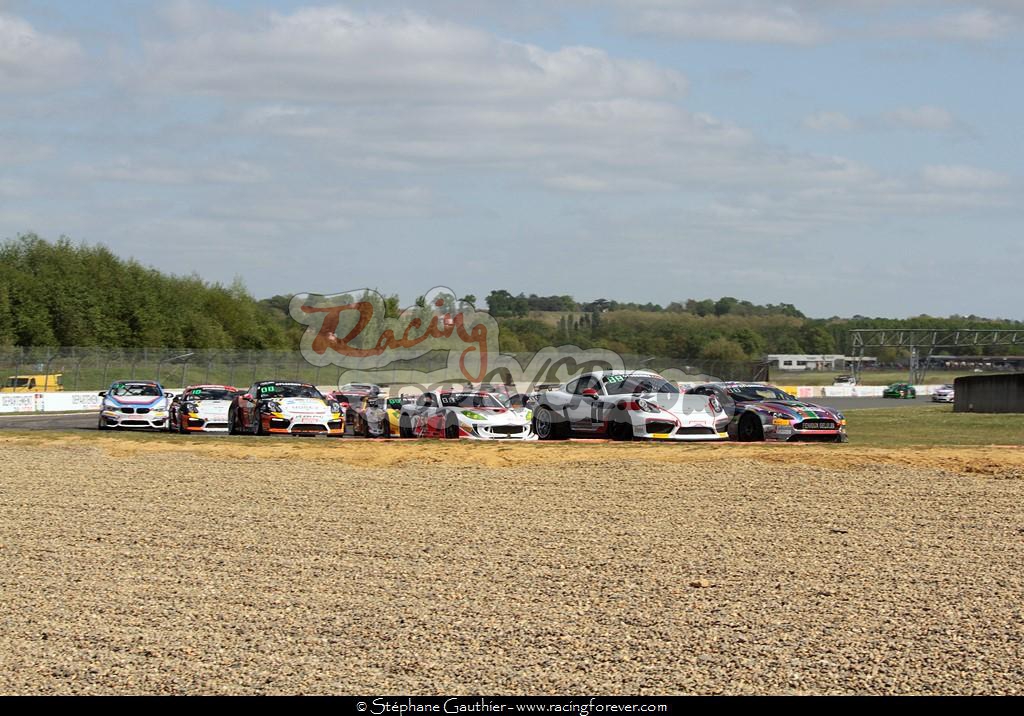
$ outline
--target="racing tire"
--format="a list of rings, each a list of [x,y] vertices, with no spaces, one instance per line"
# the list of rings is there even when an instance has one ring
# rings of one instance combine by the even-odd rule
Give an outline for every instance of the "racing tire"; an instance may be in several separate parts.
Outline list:
[[[259,414],[259,412],[257,409],[255,416],[255,424],[251,430],[251,434],[255,436],[263,436],[268,435],[264,428],[262,418]]]
[[[413,431],[408,416],[404,414],[400,416],[399,437],[403,439],[409,439],[414,437]]]
[[[107,424],[105,419],[100,415],[98,422],[97,429],[101,431],[105,431],[110,430],[110,426]]]
[[[371,434],[368,421],[363,420],[360,433],[363,438],[370,438]]]
[[[632,423],[615,420],[610,423],[608,430],[610,439],[614,441],[631,441],[635,438]]]
[[[237,410],[229,412],[229,427],[228,431],[229,435],[238,435],[242,432],[238,423]]]
[[[836,436],[834,442],[839,443],[849,443],[849,436],[844,433]]]
[[[446,418],[444,435],[445,439],[458,439],[460,431],[459,427],[458,420],[453,414],[449,414]]]
[[[569,436],[569,426],[563,421],[556,421],[554,413],[547,407],[543,406],[536,411],[533,421],[533,430],[539,440],[566,440]]]
[[[764,442],[764,434],[763,427],[759,419],[756,416],[748,415],[740,420],[737,432],[738,440],[742,442]]]
[[[178,416],[177,420],[177,424],[176,428],[178,433],[183,435],[188,433],[188,431],[185,427],[184,423],[181,416]],[[170,425],[167,429],[171,430]]]

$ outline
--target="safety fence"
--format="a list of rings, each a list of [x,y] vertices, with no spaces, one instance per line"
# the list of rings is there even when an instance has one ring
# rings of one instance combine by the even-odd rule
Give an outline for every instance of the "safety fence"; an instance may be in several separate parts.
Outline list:
[[[0,347],[0,392],[54,392],[99,391],[120,380],[153,380],[168,386],[183,387],[192,384],[220,384],[244,387],[263,379],[297,380],[323,386],[335,386],[358,380],[362,371],[330,365],[321,367],[310,364],[299,351],[167,349]],[[724,380],[768,380],[768,365],[757,362],[723,362],[698,359],[679,359],[625,354],[617,356],[623,368],[669,371],[683,379],[697,381]],[[451,368],[447,352],[436,351],[412,360],[396,361],[385,368],[372,371],[374,381],[382,385],[417,383],[424,374],[464,383],[466,379]],[[537,353],[504,354],[505,359],[512,357],[525,369],[533,364],[541,366],[528,383],[564,380],[567,366],[536,361]],[[499,368],[484,376],[484,381],[501,382],[507,377],[505,369]],[[587,363],[569,366],[570,371],[587,369]]]

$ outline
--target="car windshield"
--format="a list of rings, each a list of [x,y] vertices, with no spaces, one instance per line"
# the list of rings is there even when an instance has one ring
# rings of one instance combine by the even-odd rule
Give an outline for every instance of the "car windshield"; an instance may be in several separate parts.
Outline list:
[[[611,395],[625,395],[647,393],[660,393],[679,394],[679,389],[674,385],[658,375],[644,374],[637,375],[631,374],[613,374],[602,377],[606,392]]]
[[[322,399],[322,395],[314,386],[306,384],[290,383],[274,383],[258,386],[259,397],[264,398],[313,398]]]
[[[202,388],[194,388],[187,391],[186,396],[188,399],[201,401],[206,400],[218,400],[225,401],[232,400],[236,393],[226,388],[216,387],[204,387]]]
[[[25,378],[11,377],[6,381],[5,387],[27,387],[30,383],[30,378]]]
[[[726,387],[726,391],[733,400],[738,402],[751,401],[774,400],[795,400],[793,396],[779,389],[772,386],[762,385],[733,385]]]
[[[487,394],[471,393],[453,393],[451,394],[441,394],[440,398],[442,406],[448,407],[471,408],[499,408],[504,407],[492,396]]]
[[[335,393],[334,397],[338,402],[345,403],[352,405],[359,404],[368,395],[362,394],[357,394]]]
[[[116,397],[147,396],[161,396],[162,392],[159,387],[153,384],[142,384],[118,383],[112,387],[110,394]]]

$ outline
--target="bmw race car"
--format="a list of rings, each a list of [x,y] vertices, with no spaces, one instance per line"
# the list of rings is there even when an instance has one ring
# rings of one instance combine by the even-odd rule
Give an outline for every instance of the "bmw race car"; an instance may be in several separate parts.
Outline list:
[[[340,436],[344,434],[344,417],[340,406],[336,401],[330,400],[311,384],[285,381],[260,381],[252,385],[247,392],[235,398],[230,407],[228,416],[229,430],[232,434],[264,435],[269,434],[317,434]]]
[[[399,433],[402,438],[420,438],[433,437],[454,439],[463,438],[482,440],[528,440],[535,439],[528,414],[507,408],[493,396],[486,392],[429,391],[418,397],[415,402],[401,406]]]
[[[955,402],[955,393],[954,386],[946,384],[934,390],[932,394],[932,402],[942,402],[951,403]]]
[[[181,433],[196,432],[227,432],[229,428],[229,412],[233,400],[239,392],[235,387],[220,385],[194,385],[187,388],[170,402],[168,418],[168,430]]]
[[[98,429],[122,428],[136,428],[163,429],[167,422],[168,403],[173,396],[165,391],[160,384],[153,381],[133,380],[115,381],[107,391],[98,394],[103,397],[98,422]]]
[[[644,370],[634,371],[616,370],[586,373],[556,390],[550,390],[536,394],[536,406],[533,411],[534,430],[541,440],[564,439],[576,436],[605,437],[617,440],[649,439],[681,441],[727,440],[726,426],[730,420],[716,397],[682,394],[677,387],[656,373]]]
[[[728,427],[729,438],[741,441],[788,441],[811,440],[838,442],[847,442],[846,420],[842,414],[835,410],[803,401],[773,386],[762,384],[731,382],[702,384],[690,390],[686,393],[717,398],[731,417]]]

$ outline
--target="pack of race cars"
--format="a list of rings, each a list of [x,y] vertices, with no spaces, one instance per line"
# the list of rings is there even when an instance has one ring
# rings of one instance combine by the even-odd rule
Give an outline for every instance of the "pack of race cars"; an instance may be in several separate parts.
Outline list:
[[[154,381],[136,380],[117,381],[104,393],[97,427],[102,430],[117,428],[163,429],[181,433],[214,432],[249,435],[305,435],[492,440],[519,441],[588,438],[665,441],[847,441],[846,418],[836,410],[797,399],[772,385],[736,382],[708,383],[681,388],[651,370],[586,372],[563,385],[546,385],[528,394],[518,393],[506,386],[486,384],[466,389],[430,389],[416,396],[389,396],[379,385],[351,384],[324,393],[310,383],[264,379],[243,390],[227,385],[193,385],[174,395]]]

